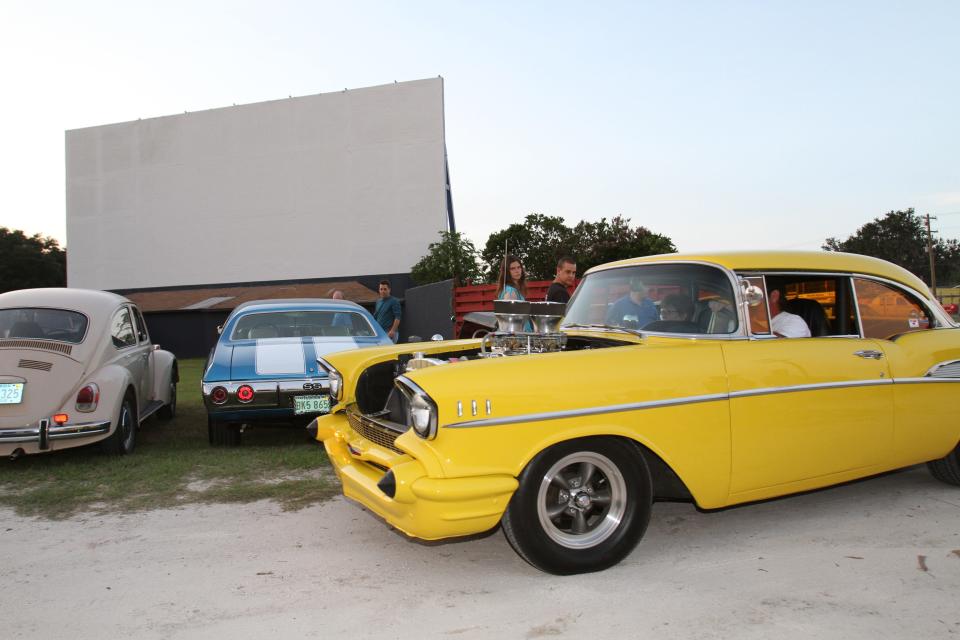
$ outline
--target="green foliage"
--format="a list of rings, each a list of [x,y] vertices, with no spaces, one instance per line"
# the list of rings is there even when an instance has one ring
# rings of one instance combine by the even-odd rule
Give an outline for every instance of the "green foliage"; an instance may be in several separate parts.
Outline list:
[[[521,258],[528,275],[528,280],[549,280],[555,276],[557,259],[568,254],[576,260],[579,274],[596,265],[616,260],[640,256],[675,252],[676,248],[668,237],[653,233],[644,227],[630,227],[630,219],[617,216],[608,221],[605,217],[597,222],[580,221],[573,229],[565,225],[563,218],[530,213],[522,224],[516,223],[503,230],[491,234],[481,254],[488,280],[492,282],[497,279],[503,258],[504,242],[508,242],[508,252]]]
[[[19,230],[11,230],[0,226],[0,293],[13,290],[27,288],[66,286],[66,251],[60,248],[56,240],[39,234],[29,237]]]
[[[422,285],[449,279],[454,279],[456,285],[472,282],[479,282],[481,278],[481,272],[477,261],[478,253],[473,243],[462,234],[443,231],[439,242],[431,243],[428,248],[428,253],[415,265],[411,269],[411,276],[417,283]]]
[[[929,284],[930,280],[929,258],[927,251],[927,234],[924,220],[911,208],[901,211],[891,211],[881,218],[877,218],[858,229],[856,233],[843,242],[833,238],[827,238],[822,248],[828,251],[840,251],[877,257],[899,265],[910,271]],[[938,237],[933,244],[936,271],[938,282],[960,282],[960,244],[956,239],[946,240]]]

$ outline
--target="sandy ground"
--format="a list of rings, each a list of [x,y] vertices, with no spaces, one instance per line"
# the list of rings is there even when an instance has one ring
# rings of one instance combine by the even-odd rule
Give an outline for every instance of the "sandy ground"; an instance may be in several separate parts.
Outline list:
[[[0,510],[0,609],[3,613],[2,638],[67,638],[74,640],[113,638],[491,638],[933,638],[960,637],[960,489],[937,483],[921,468],[815,493],[718,512],[700,513],[688,504],[656,504],[647,536],[627,561],[603,573],[563,578],[539,573],[515,555],[500,532],[484,538],[432,546],[410,542],[354,503],[341,499],[289,514],[270,503],[202,506],[125,515],[83,516],[60,522],[26,519]]]

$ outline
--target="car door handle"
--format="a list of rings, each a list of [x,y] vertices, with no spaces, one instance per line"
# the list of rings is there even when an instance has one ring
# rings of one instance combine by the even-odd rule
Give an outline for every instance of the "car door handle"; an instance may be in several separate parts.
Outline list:
[[[873,359],[878,360],[883,358],[883,353],[879,351],[873,350],[861,350],[857,351],[852,354],[862,358],[869,359]]]

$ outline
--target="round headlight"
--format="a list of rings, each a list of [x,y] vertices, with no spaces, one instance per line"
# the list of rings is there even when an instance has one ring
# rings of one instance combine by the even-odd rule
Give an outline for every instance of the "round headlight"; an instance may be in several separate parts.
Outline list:
[[[338,372],[334,371],[330,371],[328,374],[329,388],[331,397],[339,401],[342,387],[342,378]]]
[[[422,395],[415,394],[410,398],[409,405],[410,423],[416,434],[422,438],[427,439],[433,438],[435,434],[436,416],[436,411],[434,405]]]

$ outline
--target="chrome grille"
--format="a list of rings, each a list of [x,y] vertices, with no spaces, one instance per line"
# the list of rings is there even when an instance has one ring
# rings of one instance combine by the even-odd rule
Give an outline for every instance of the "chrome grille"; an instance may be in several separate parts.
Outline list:
[[[353,430],[363,437],[379,445],[398,453],[402,454],[404,452],[395,446],[395,440],[401,433],[388,428],[369,418],[353,410],[346,410],[346,414],[350,425]]]
[[[71,345],[48,341],[34,340],[8,339],[0,340],[0,348],[24,348],[39,349],[56,352],[68,355],[72,354],[72,347]]]
[[[52,368],[52,363],[26,359],[20,359],[18,366],[21,368],[32,369],[44,371],[50,371]]]

